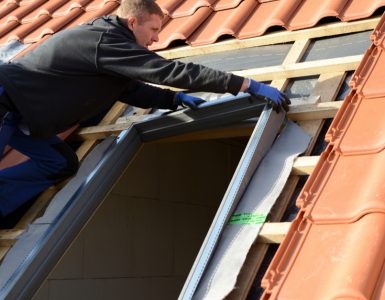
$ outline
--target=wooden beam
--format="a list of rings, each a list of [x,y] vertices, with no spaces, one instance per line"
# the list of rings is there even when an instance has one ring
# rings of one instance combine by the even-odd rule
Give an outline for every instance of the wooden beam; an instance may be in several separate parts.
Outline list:
[[[294,162],[294,163],[291,175],[310,175],[311,173],[314,169],[319,160],[319,156],[301,156],[303,157],[298,157]]]
[[[255,124],[253,123],[243,125],[228,127],[209,129],[163,139],[155,142],[173,142],[191,140],[199,140],[219,138],[226,138],[248,136],[250,136]],[[315,120],[334,117],[342,103],[339,101],[337,102],[333,102],[310,104],[291,105],[288,114],[288,118],[295,121],[308,120]],[[129,128],[133,123],[141,121],[144,117],[130,117],[125,120],[121,119],[119,123],[109,125],[95,126],[83,128],[78,131],[78,136],[82,139],[102,139],[112,135],[118,135],[121,131]]]
[[[119,102],[116,102],[110,110],[104,117],[99,124],[100,125],[104,125],[113,124],[123,113],[127,108],[128,106],[127,104]],[[84,158],[92,149],[96,144],[98,140],[89,140],[87,141],[86,141],[78,148],[76,152],[79,159],[80,160],[84,159]]]
[[[329,73],[351,71],[356,69],[363,57],[363,55],[355,55],[341,58],[336,58],[305,62],[288,64],[286,65],[258,68],[241,71],[231,72],[237,75],[244,77],[250,77],[258,81],[267,81],[285,78],[293,78],[305,76],[317,75],[323,73]]]
[[[12,246],[16,241],[16,239],[25,231],[21,229],[8,229],[6,230],[0,230],[0,247]]]
[[[281,243],[288,232],[291,225],[291,222],[278,222],[276,223],[264,223],[264,224],[258,236],[258,240],[257,241],[261,243],[268,243],[268,244],[272,243],[277,244]]]
[[[215,53],[253,47],[292,42],[301,39],[310,39],[344,34],[365,31],[374,29],[380,18],[376,17],[374,18],[352,22],[338,22],[330,24],[297,31],[289,31],[285,30],[275,33],[271,33],[258,37],[242,40],[234,39],[209,45],[192,47],[190,46],[184,46],[170,50],[157,51],[158,54],[166,58],[170,59]]]
[[[297,121],[317,120],[322,119],[333,118],[341,106],[343,101],[333,101],[331,102],[324,102],[309,104],[291,105],[288,114],[288,118],[292,120]]]

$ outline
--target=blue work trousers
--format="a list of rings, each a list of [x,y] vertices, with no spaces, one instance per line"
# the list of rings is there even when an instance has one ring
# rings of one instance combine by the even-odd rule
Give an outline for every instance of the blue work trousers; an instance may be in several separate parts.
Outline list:
[[[54,136],[50,138],[36,138],[24,133],[19,127],[21,116],[15,112],[7,112],[3,118],[0,118],[0,159],[3,155],[7,144],[30,158],[28,160],[14,166],[0,170],[0,215],[6,216],[28,201],[31,200],[48,187],[76,173],[78,166],[78,160],[76,155],[70,147],[58,137]]]

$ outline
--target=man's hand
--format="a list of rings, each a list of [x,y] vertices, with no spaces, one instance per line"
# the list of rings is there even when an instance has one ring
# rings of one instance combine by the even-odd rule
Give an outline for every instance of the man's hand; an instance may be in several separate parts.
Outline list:
[[[176,103],[177,105],[181,105],[184,107],[188,107],[193,110],[197,110],[199,105],[205,102],[207,102],[206,101],[200,98],[188,95],[182,92],[178,92],[176,95]]]
[[[292,104],[291,103],[288,97],[277,89],[251,79],[249,79],[249,85],[245,92],[249,93],[252,95],[265,97],[268,103],[270,103],[273,107],[273,108],[277,113],[281,111],[281,107],[286,111],[290,110],[289,109],[289,104]]]

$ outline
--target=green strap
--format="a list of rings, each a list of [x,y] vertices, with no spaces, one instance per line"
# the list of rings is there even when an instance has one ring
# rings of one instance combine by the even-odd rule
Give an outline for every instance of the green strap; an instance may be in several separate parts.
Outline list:
[[[229,221],[228,224],[238,224],[242,225],[249,224],[263,224],[265,221],[268,215],[262,214],[246,213],[243,213],[239,214],[235,214],[231,216]]]

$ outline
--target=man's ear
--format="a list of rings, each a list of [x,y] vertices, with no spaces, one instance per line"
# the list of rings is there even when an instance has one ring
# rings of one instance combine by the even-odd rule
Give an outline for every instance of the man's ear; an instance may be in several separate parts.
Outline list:
[[[136,22],[137,22],[137,18],[135,17],[129,17],[127,20],[127,25],[130,30],[133,31],[133,27]]]

